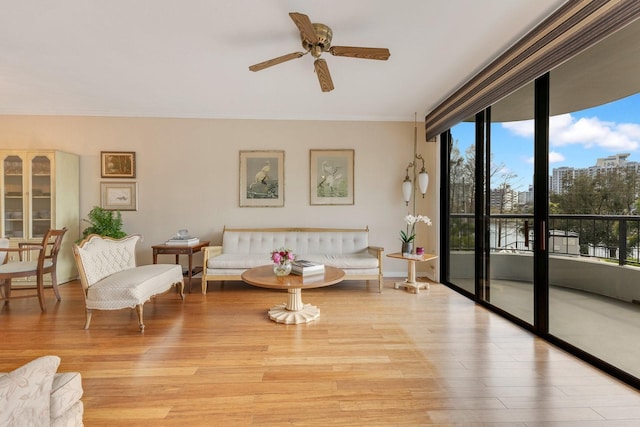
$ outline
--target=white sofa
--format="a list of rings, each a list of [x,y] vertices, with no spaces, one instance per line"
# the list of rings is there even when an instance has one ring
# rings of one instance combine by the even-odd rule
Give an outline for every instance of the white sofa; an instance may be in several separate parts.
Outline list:
[[[83,426],[83,414],[84,410],[81,398],[83,394],[81,375],[77,372],[56,373],[61,358],[55,356],[43,356],[28,363],[8,373],[0,373],[0,426],[7,427],[38,426],[66,427]]]
[[[178,287],[181,299],[184,300],[184,285],[182,269],[179,265],[171,264],[157,264],[136,266],[135,251],[136,244],[142,237],[138,235],[131,235],[121,239],[114,239],[92,234],[81,242],[73,246],[74,254],[84,292],[86,309],[86,316],[85,329],[89,328],[93,310],[116,310],[126,308],[135,308],[138,316],[140,330],[144,331],[145,326],[143,322],[143,305],[151,298],[170,289],[174,286]]]
[[[383,287],[382,253],[384,248],[369,245],[369,227],[362,229],[311,228],[228,228],[224,227],[221,246],[203,247],[204,259],[202,282],[202,294],[207,293],[207,281],[241,280],[241,274],[248,269],[272,263],[270,256],[272,251],[281,248],[291,249],[298,259],[305,259],[345,270],[345,280],[377,280],[380,293]]]

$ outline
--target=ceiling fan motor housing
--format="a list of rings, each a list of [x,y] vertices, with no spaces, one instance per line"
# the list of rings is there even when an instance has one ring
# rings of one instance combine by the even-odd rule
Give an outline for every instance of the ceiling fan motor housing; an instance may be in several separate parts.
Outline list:
[[[319,23],[313,23],[312,25],[315,33],[317,37],[317,44],[305,39],[302,35],[302,46],[306,51],[310,51],[313,56],[317,58],[323,53],[321,52],[327,52],[331,46],[332,34],[331,28],[323,24]]]

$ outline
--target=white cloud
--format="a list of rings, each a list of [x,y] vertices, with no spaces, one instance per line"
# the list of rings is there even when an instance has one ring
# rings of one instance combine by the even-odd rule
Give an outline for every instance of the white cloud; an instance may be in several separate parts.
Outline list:
[[[557,163],[561,162],[565,160],[565,157],[560,153],[555,151],[551,151],[549,154],[549,163]]]
[[[584,146],[586,148],[598,147],[611,152],[634,151],[640,147],[640,124],[630,123],[619,123],[603,121],[596,117],[575,119],[570,113],[551,117],[549,125],[550,131],[550,145],[556,147],[571,145],[575,144]],[[503,127],[518,136],[531,138],[534,134],[534,124],[532,119],[526,121],[503,123]]]
[[[558,163],[563,161],[565,160],[565,156],[560,153],[555,151],[551,151],[549,154],[549,163]],[[534,164],[534,157],[530,157],[526,159],[526,162],[530,164]]]
[[[524,121],[508,122],[502,123],[502,127],[509,130],[513,133],[518,136],[525,137],[533,137],[534,133],[534,120],[526,120]]]

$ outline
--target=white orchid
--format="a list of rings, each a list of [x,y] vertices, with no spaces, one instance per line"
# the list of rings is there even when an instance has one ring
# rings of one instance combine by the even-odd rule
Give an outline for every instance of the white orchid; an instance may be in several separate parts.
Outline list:
[[[410,214],[405,217],[405,221],[407,224],[406,231],[402,230],[400,232],[402,242],[412,242],[415,238],[416,234],[415,229],[417,223],[422,222],[431,227],[432,223],[428,216],[419,215],[415,216]]]

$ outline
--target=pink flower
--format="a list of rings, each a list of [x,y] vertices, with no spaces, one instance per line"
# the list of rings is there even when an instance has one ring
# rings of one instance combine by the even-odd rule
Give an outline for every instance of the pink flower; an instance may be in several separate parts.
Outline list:
[[[295,254],[289,249],[284,248],[280,248],[275,250],[271,252],[271,260],[276,264],[284,264],[293,261],[295,258]]]

